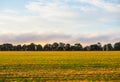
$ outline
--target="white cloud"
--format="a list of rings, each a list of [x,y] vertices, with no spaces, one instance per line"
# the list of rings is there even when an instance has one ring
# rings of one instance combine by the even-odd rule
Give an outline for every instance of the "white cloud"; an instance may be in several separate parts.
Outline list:
[[[9,15],[7,14],[12,15],[18,15],[19,14],[18,10],[8,9],[0,9],[0,15]]]
[[[4,14],[0,15],[1,28],[4,29],[13,28],[13,30],[17,30],[28,31],[30,30],[35,31],[41,30],[45,31],[46,30],[65,31],[69,29],[70,32],[75,31],[82,30],[82,28],[93,28],[94,25],[94,29],[97,26],[99,26],[106,23],[111,23],[111,21],[120,19],[119,18],[118,13],[108,13],[101,11],[95,11],[91,12],[91,10],[89,10],[91,7],[90,8],[83,5],[79,7],[79,5],[70,5],[65,2],[72,2],[69,0],[52,0],[52,2],[51,2],[48,0],[40,0],[36,2],[31,2],[25,6],[30,11],[35,12],[40,14],[38,15],[32,15],[34,16],[29,15],[30,13],[29,14],[24,16],[17,14],[8,14],[11,12],[15,12],[17,11],[7,9],[6,12],[1,12]],[[85,12],[80,11],[80,9],[81,7]],[[80,0],[83,1],[89,2],[91,1],[85,0]],[[88,10],[85,9],[88,8]],[[24,29],[24,30],[21,29],[25,28]],[[12,29],[8,30],[9,31]],[[33,28],[35,29],[32,29]],[[77,29],[79,30],[76,30]]]
[[[112,2],[113,1],[115,0],[110,0],[111,2],[110,2],[103,0],[78,0],[78,1],[87,3],[99,8],[103,8],[101,9],[104,10],[111,12],[119,12],[120,14],[119,8],[120,10],[120,3],[118,4],[117,2],[117,4]]]
[[[119,13],[120,15],[119,8],[119,4],[113,3],[109,3],[102,0],[37,0],[39,1],[31,2],[25,5],[27,13],[25,16],[25,12],[17,12],[16,10],[8,9],[5,10],[0,12],[0,30],[1,34],[4,33],[4,34],[0,36],[2,38],[1,41],[2,42],[8,42],[6,41],[15,42],[20,42],[25,43],[23,42],[42,41],[40,40],[47,41],[55,41],[55,40],[59,41],[61,40],[66,41],[66,39],[71,42],[84,41],[82,42],[89,41],[94,42],[99,40],[102,41],[102,38],[100,37],[106,37],[106,40],[103,40],[103,42],[108,41],[114,41],[120,39],[116,34],[113,33],[109,34],[111,32],[115,32],[118,33],[120,32],[119,25],[118,23],[120,18]],[[46,32],[43,34],[35,34],[36,32],[40,33]],[[64,34],[55,33],[53,32],[57,32],[64,33]],[[3,39],[6,37],[8,37],[8,39]],[[43,37],[41,39],[37,38],[39,37]],[[29,32],[35,32],[30,34]],[[105,33],[109,33],[108,34],[107,36]],[[84,36],[84,33],[88,33],[86,34]],[[113,38],[115,36],[117,36],[118,37]],[[10,33],[10,36],[7,35]],[[111,34],[114,34],[114,36],[113,35]],[[24,36],[23,38],[21,37]],[[12,37],[14,38],[9,38]],[[12,32],[12,36],[11,34]]]
[[[39,13],[40,16],[48,19],[58,20],[62,20],[61,19],[65,21],[67,18],[67,21],[72,20],[76,20],[81,22],[82,21],[92,20],[93,17],[94,21],[96,19],[100,20],[102,19],[106,19],[104,20],[108,19],[109,21],[114,20],[114,18],[116,19],[120,17],[119,15],[120,13],[119,8],[120,10],[120,4],[110,3],[106,1],[102,0],[73,0],[75,1],[69,0],[50,0],[52,1],[46,0],[40,0],[36,2],[31,2],[28,4],[26,6],[27,9],[34,12]],[[113,17],[113,19],[110,18]],[[80,20],[77,20],[78,19]]]
[[[19,11],[10,9],[6,9],[1,11],[2,13],[11,14],[18,14],[18,12]]]
[[[50,2],[51,1],[45,1],[41,0],[37,2],[32,2],[26,5],[26,8],[33,11],[40,13],[40,15],[45,16],[43,17],[48,17],[52,16],[50,17],[57,16],[63,16],[61,17],[69,16],[73,16],[74,14],[75,13],[70,11],[73,9],[68,8],[71,6],[69,6],[62,1],[54,1],[54,0]]]

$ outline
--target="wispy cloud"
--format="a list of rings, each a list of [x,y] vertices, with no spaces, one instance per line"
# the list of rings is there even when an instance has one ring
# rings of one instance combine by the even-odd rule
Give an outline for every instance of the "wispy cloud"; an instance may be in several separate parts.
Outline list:
[[[120,14],[119,8],[120,10],[120,1],[118,0],[76,0],[84,3],[87,3],[99,9],[102,8],[100,9],[105,10],[109,12],[119,12]]]
[[[39,0],[35,2],[30,2],[30,3],[26,5],[26,9],[27,8],[30,10],[37,11],[35,12],[40,12],[41,14],[43,13],[48,14],[48,12],[50,16],[51,14],[55,15],[58,14],[60,15],[67,14],[69,15],[72,10],[74,11],[76,9],[80,11],[88,11],[89,13],[90,9],[92,12],[93,10],[98,11],[96,10],[100,11],[99,10],[111,12],[118,12],[120,13],[119,9],[120,7],[120,1],[116,0],[73,0],[75,1],[69,0]],[[115,3],[116,2],[118,3]]]
[[[93,32],[93,33],[97,31],[104,32],[106,32],[102,30],[104,29],[108,30],[112,28],[112,30],[116,29],[119,30],[119,21],[120,17],[118,12],[111,13],[107,11],[102,10],[97,7],[95,7],[99,5],[101,6],[99,7],[103,7],[102,4],[109,4],[102,1],[104,0],[95,0],[97,1],[91,0],[73,0],[75,1],[69,0],[39,0],[35,2],[30,2],[27,4],[26,5],[26,11],[29,12],[27,15],[24,15],[25,12],[21,12],[21,13],[14,10],[7,9],[2,12],[0,12],[0,30],[6,32],[15,32],[17,33],[22,32],[41,31],[60,31],[70,33],[80,33],[80,32],[84,33],[85,31],[89,33],[89,32]],[[110,3],[110,4],[114,4],[110,6],[113,7],[119,11],[117,7],[113,5],[115,5],[119,6],[119,4]],[[35,13],[38,15],[33,15],[33,13]],[[99,30],[96,30],[100,28],[103,28]],[[88,32],[88,29],[92,29],[90,30]],[[94,5],[96,4],[96,6]],[[101,4],[98,4],[99,3]],[[12,29],[9,29],[10,28]],[[10,30],[7,30],[8,29]],[[17,31],[18,30],[20,31]]]
[[[67,0],[55,0],[57,1],[53,0],[49,1],[50,0],[40,0],[36,2],[32,2],[26,5],[26,8],[33,11],[37,12],[41,15],[45,17],[46,17],[61,16],[59,17],[63,16],[61,17],[72,16],[74,15],[74,12],[71,12],[75,10],[71,8],[73,7],[69,7],[71,6],[66,4]]]

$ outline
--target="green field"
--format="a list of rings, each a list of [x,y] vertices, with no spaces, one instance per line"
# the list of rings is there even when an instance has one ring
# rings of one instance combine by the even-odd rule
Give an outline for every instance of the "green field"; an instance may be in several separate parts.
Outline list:
[[[80,82],[80,81],[89,82],[109,81],[112,82],[120,82],[120,52],[0,52],[0,82],[55,82],[53,81],[58,82]]]

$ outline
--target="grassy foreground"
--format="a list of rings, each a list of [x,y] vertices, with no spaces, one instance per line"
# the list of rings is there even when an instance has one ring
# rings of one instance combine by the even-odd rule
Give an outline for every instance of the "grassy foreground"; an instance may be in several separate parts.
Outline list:
[[[0,52],[0,82],[55,82],[53,81],[58,82],[78,82],[82,81],[86,82],[93,81],[105,81],[116,82],[120,82],[120,52]]]

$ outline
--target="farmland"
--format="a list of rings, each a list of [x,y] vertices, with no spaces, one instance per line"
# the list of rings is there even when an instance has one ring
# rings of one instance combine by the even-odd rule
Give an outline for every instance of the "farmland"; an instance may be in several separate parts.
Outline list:
[[[61,52],[53,51],[49,52],[45,51],[39,52],[18,52],[12,51],[10,52],[0,52],[0,82],[42,82],[60,81],[67,82],[65,81],[77,82],[82,81],[86,82],[93,81],[109,81],[113,82],[113,81],[117,82],[120,81],[120,54],[119,50],[118,52],[112,51],[114,52],[99,52],[101,51],[97,52],[98,51],[92,52],[93,51],[87,52],[71,51],[69,52],[65,51]]]

